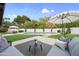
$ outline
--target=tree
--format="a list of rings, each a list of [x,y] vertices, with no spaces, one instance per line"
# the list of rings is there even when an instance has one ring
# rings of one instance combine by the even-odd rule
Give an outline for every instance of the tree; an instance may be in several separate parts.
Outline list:
[[[15,22],[21,26],[22,25],[22,21],[21,16],[18,15],[15,19],[14,17],[14,22]]]
[[[42,17],[44,18],[40,18],[40,23],[43,29],[43,33],[44,32],[44,28],[46,28],[46,23],[48,22],[49,18],[50,17]]]
[[[40,22],[48,22],[48,21],[50,17],[42,17],[44,18],[40,18]]]
[[[23,21],[24,19],[23,23],[26,23],[24,21],[30,21],[31,21],[29,17],[23,15],[22,17]]]
[[[44,28],[42,29],[46,28],[46,24],[43,22],[38,22],[39,25],[38,28]]]
[[[43,24],[43,30],[44,32],[44,28],[51,28],[51,32],[52,32],[52,28],[56,27],[55,24],[48,22],[50,18],[51,17],[43,17],[45,18],[40,18],[40,22],[42,26]]]
[[[9,21],[11,19],[6,17],[2,19],[5,21],[3,22]]]
[[[12,26],[17,26],[19,25],[15,22],[12,22]]]
[[[3,19],[2,26],[6,28],[8,28],[11,24],[12,23],[8,21],[11,19],[6,17],[4,18]]]
[[[25,28],[36,28],[38,27],[34,24],[37,24],[37,21],[27,21],[29,22],[25,22],[24,25]]]
[[[10,22],[3,22],[2,25],[3,27],[7,28],[13,24]]]
[[[68,26],[66,33],[66,34],[70,34],[71,32],[70,26],[69,28]]]
[[[29,17],[28,19],[28,17],[23,15],[23,16],[18,15],[15,19],[14,17],[14,23],[15,21],[18,25],[19,23],[19,27],[23,27],[24,23],[28,21],[31,21]]]
[[[31,21],[29,21],[24,23],[24,27],[25,29],[30,28],[34,28],[34,32],[36,32],[36,28],[40,27],[39,26],[39,23],[37,21],[33,20]]]

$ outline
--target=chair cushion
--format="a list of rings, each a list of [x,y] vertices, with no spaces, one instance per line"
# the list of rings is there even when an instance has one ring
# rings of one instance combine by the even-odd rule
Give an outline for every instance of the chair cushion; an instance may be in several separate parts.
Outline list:
[[[59,47],[60,49],[65,50],[66,46],[67,46],[67,42],[62,41],[58,40],[57,40],[55,44],[55,45]]]
[[[51,50],[48,52],[47,56],[70,56],[70,53],[69,55],[68,51],[60,49],[60,48],[55,45],[53,46],[52,46]]]
[[[74,37],[76,38],[73,38],[70,42],[68,46],[69,47],[69,51],[72,57],[73,56],[79,56],[79,37]]]
[[[4,51],[5,49],[9,47],[9,45],[7,41],[4,37],[0,36],[0,52]]]
[[[0,56],[9,56],[3,53],[0,53]]]
[[[67,41],[65,37],[63,36],[62,36],[58,39],[61,41],[65,41],[66,42]]]
[[[69,38],[66,38],[63,36],[62,35],[59,39],[60,41],[67,42],[67,45],[65,49],[69,51],[68,43],[69,45],[69,42],[73,39]]]
[[[3,56],[7,55],[5,56],[23,56],[23,54],[17,50],[14,46],[11,46],[9,47],[1,53],[5,55]]]
[[[62,35],[59,39],[60,41],[69,42],[73,39],[70,38],[66,38],[63,36]]]

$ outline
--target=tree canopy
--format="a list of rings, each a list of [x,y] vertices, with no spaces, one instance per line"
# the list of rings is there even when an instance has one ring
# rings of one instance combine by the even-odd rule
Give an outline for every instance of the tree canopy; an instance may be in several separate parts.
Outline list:
[[[16,18],[15,17],[13,22],[17,22],[16,23],[20,25],[18,26],[23,26],[25,22],[30,21],[31,21],[29,17],[23,15],[23,16],[18,15]]]
[[[17,26],[19,26],[21,28],[42,28],[40,29],[49,28],[62,28],[62,25],[63,24],[55,24],[48,22],[48,21],[50,17],[45,17],[44,19],[44,17],[39,19],[39,21],[35,20],[32,20],[28,17],[23,15],[23,16],[18,15],[16,18],[15,17],[13,22],[7,22],[11,19],[6,17],[4,19],[3,26],[8,27],[12,25]],[[74,21],[76,22],[68,23],[64,23],[63,25],[65,28],[74,27],[79,27],[79,21]]]

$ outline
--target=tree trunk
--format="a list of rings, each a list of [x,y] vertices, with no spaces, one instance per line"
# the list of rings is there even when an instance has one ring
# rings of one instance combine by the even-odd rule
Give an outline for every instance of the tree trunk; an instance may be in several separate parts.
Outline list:
[[[51,27],[51,31],[52,33],[52,29]]]
[[[43,32],[45,32],[45,29],[43,27]]]

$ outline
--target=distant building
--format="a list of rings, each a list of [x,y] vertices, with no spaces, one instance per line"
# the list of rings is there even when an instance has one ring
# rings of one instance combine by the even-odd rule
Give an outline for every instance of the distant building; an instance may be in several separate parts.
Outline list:
[[[17,33],[19,31],[18,28],[19,30],[18,26],[9,26],[8,31],[8,32]]]

